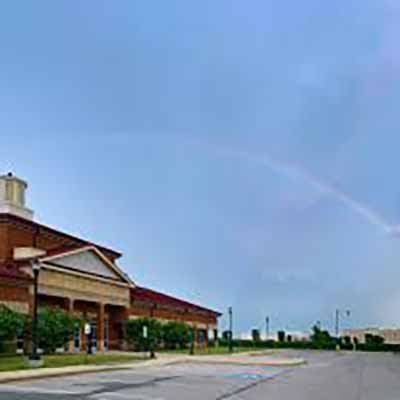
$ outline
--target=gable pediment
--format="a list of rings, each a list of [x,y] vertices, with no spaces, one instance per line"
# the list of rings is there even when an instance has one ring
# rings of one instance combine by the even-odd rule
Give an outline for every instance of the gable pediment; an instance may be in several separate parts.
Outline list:
[[[121,272],[117,266],[110,261],[98,250],[94,246],[68,252],[54,256],[44,258],[42,262],[58,267],[95,276],[124,282],[128,282],[128,278]]]

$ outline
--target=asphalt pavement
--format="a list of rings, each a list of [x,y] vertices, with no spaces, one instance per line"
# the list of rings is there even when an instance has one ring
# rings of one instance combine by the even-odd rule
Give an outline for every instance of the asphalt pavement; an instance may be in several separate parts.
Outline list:
[[[0,400],[150,400],[194,400],[198,399],[207,400],[254,400],[258,399],[279,400],[400,400],[400,356],[391,354],[342,353],[328,352],[288,352],[289,356],[303,357],[309,361],[307,365],[295,367],[278,367],[190,363],[185,363],[166,366],[152,366],[129,370],[105,372],[68,377],[28,381],[16,384],[0,384]]]

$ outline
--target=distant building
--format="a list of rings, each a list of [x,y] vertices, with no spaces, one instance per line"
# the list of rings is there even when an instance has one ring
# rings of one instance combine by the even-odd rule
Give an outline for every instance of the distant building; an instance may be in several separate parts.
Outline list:
[[[11,174],[0,176],[0,304],[14,310],[28,315],[33,313],[33,279],[32,266],[25,261],[15,261],[13,255],[15,248],[31,247],[43,250],[46,254],[40,259],[41,267],[38,292],[39,306],[57,306],[79,317],[84,317],[92,327],[92,349],[101,351],[124,348],[124,331],[123,326],[126,320],[144,316],[154,317],[163,321],[173,320],[185,322],[193,328],[195,342],[207,345],[209,331],[214,331],[213,337],[217,335],[217,320],[220,314],[213,310],[153,290],[140,287],[119,267],[117,261],[123,255],[114,250],[46,226],[34,221],[34,212],[25,206],[25,194],[27,183]],[[83,351],[86,347],[86,338],[82,327],[77,326],[74,338],[69,345],[69,351]],[[61,206],[60,213],[65,209]]]
[[[341,335],[345,337],[347,336],[351,338],[353,342],[355,337],[359,343],[365,343],[366,339],[366,335],[374,335],[379,336],[384,338],[385,343],[390,344],[400,344],[400,328],[385,328],[369,327],[365,328],[344,329]]]
[[[293,341],[297,342],[302,341],[308,341],[310,338],[310,334],[305,332],[296,331],[292,331],[292,332],[289,331],[285,333],[286,340],[289,335]],[[271,332],[267,337],[265,332],[260,332],[260,336],[261,340],[278,341],[278,334],[275,332]],[[252,340],[252,336],[251,332],[244,332],[239,335],[240,340]]]

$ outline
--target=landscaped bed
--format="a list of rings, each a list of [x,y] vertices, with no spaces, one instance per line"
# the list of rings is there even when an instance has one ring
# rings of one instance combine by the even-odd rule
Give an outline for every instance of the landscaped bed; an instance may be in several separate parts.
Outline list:
[[[43,368],[53,368],[69,366],[86,365],[108,364],[141,361],[145,358],[136,355],[126,354],[103,354],[93,354],[89,355],[83,354],[73,354],[47,355],[43,356],[43,362],[44,360]],[[31,368],[28,361],[27,357],[17,356],[0,356],[0,372],[20,370]]]

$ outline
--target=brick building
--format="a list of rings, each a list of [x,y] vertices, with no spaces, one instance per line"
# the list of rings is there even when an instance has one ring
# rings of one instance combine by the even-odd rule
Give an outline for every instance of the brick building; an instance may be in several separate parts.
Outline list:
[[[26,207],[25,202],[26,183],[12,174],[0,176],[0,303],[16,311],[27,314],[32,313],[33,297],[32,267],[24,262],[15,261],[13,255],[16,248],[31,247],[43,250],[47,253],[40,259],[41,267],[38,292],[40,306],[58,306],[89,321],[94,333],[91,345],[95,350],[122,349],[124,343],[123,324],[128,319],[143,316],[150,316],[164,321],[173,320],[183,321],[193,327],[195,340],[199,344],[207,344],[210,331],[216,336],[218,312],[152,290],[137,286],[118,266],[118,261],[123,255],[119,252],[46,226],[34,221],[34,212]],[[69,345],[69,351],[80,351],[86,348],[85,337],[82,327],[77,327],[73,339]]]

